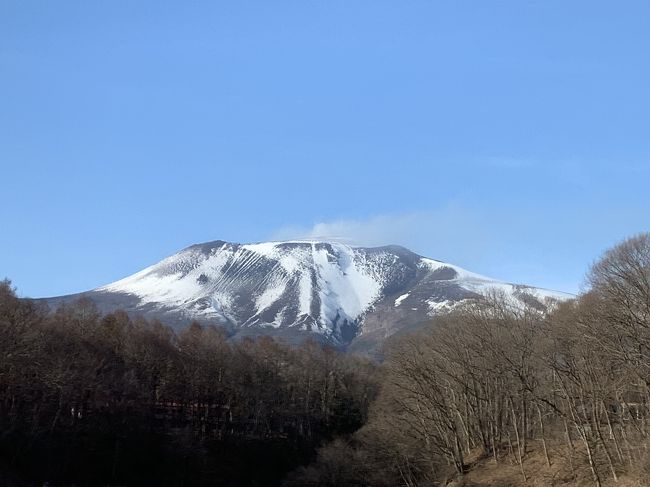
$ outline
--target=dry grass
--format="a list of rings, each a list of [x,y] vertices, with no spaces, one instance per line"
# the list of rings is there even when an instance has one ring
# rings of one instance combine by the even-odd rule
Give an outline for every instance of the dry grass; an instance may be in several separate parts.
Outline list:
[[[512,456],[505,455],[497,464],[492,458],[472,458],[472,463],[468,473],[463,478],[452,481],[447,487],[516,487],[520,486],[537,487],[563,487],[567,486],[586,487],[595,485],[586,457],[579,451],[570,456],[568,448],[562,445],[550,446],[549,453],[551,464],[549,468],[540,445],[533,445],[524,460],[523,468],[526,475],[525,481],[521,469]],[[609,473],[602,467],[602,487],[650,487],[650,479],[641,474],[633,475],[623,472],[618,472],[619,476],[618,482],[614,482]]]

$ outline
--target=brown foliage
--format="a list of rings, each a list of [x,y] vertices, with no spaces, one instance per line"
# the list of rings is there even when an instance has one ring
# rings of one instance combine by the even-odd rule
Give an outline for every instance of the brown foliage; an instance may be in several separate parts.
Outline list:
[[[650,446],[650,233],[628,239],[604,254],[587,275],[592,290],[577,299],[567,303],[550,303],[547,311],[520,305],[495,292],[438,320],[421,333],[403,337],[389,352],[379,397],[371,409],[370,422],[355,436],[357,448],[370,460],[381,457],[382,471],[398,485],[443,485],[452,477],[460,478],[491,463],[516,468],[519,479],[511,485],[533,483],[548,474],[569,484],[587,482],[599,486],[604,484],[647,479],[647,451]],[[464,485],[472,485],[473,475],[468,475]],[[545,466],[540,474],[540,458]]]

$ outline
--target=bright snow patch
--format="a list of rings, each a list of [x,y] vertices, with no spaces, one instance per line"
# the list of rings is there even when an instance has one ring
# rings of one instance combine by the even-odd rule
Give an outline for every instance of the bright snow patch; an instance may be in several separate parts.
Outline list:
[[[432,299],[425,301],[429,308],[429,315],[433,315],[442,313],[450,311],[454,307],[455,303],[449,300],[435,301]]]
[[[411,293],[407,293],[400,296],[395,300],[394,305],[396,307],[400,305],[403,300],[407,298],[410,294]]]

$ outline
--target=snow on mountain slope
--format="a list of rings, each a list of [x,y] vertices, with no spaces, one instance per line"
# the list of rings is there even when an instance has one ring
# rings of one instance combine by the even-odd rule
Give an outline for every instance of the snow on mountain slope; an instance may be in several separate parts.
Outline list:
[[[192,319],[224,325],[234,333],[313,332],[336,344],[344,344],[364,334],[382,333],[387,336],[395,331],[396,323],[416,323],[453,308],[456,303],[475,297],[491,288],[497,288],[516,299],[531,295],[541,304],[548,299],[568,299],[571,295],[504,283],[475,274],[453,265],[422,257],[402,247],[392,246],[373,248],[352,247],[338,242],[310,241],[268,242],[243,245],[219,241],[189,247],[133,275],[86,293],[105,311],[120,307],[132,313],[160,318],[180,328]],[[49,299],[54,305],[73,297]]]
[[[238,315],[242,307],[247,307],[248,315],[237,321],[241,326],[262,325],[281,326],[290,315],[295,324],[302,323],[304,328],[313,331],[320,329],[328,331],[334,329],[337,323],[344,321],[353,322],[378,298],[382,285],[382,276],[363,253],[342,244],[314,242],[284,242],[241,245],[224,243],[209,249],[202,246],[191,247],[129,277],[95,290],[99,292],[123,293],[137,296],[144,303],[155,303],[172,308],[184,308],[196,317],[212,318],[225,322]],[[241,302],[243,289],[251,299],[246,303]]]

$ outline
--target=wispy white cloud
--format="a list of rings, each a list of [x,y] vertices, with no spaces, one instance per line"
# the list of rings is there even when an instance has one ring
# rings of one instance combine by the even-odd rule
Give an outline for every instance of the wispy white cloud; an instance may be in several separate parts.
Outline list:
[[[361,246],[401,245],[421,255],[455,264],[472,271],[506,281],[526,284],[569,292],[577,292],[585,270],[599,249],[576,244],[568,245],[566,235],[589,234],[589,224],[576,218],[570,213],[563,213],[561,218],[551,218],[542,209],[532,210],[515,206],[498,209],[487,207],[470,209],[457,203],[434,210],[400,213],[378,214],[365,219],[352,219],[348,218],[316,222],[311,225],[290,225],[282,227],[268,237],[273,240],[312,239],[334,240]],[[576,236],[568,241],[578,241]]]
[[[479,259],[487,245],[489,238],[488,228],[476,216],[459,206],[451,205],[438,210],[384,214],[376,215],[366,219],[341,219],[330,221],[320,221],[308,226],[289,225],[279,229],[270,236],[274,240],[309,239],[323,239],[340,241],[354,245],[371,246],[379,246],[393,244],[401,245],[429,257],[461,263],[471,256],[473,262]]]

